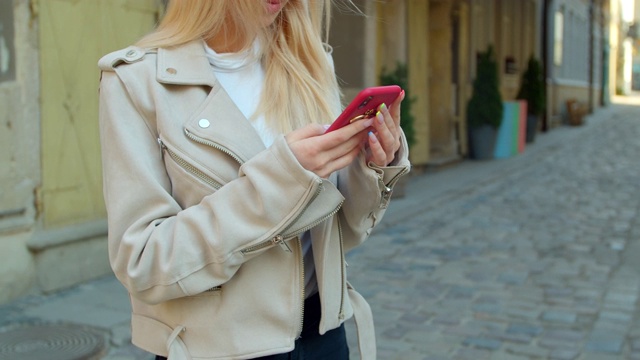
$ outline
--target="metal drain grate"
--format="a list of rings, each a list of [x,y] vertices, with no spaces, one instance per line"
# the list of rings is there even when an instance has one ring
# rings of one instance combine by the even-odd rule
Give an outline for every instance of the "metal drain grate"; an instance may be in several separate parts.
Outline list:
[[[0,332],[0,360],[82,360],[97,359],[107,350],[104,337],[82,326],[69,324],[40,324],[17,327]]]

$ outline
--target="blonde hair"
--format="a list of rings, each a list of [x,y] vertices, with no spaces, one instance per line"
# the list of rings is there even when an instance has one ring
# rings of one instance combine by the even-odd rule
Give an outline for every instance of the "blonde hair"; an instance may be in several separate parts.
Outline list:
[[[261,60],[265,70],[265,82],[257,113],[264,115],[267,122],[272,128],[284,133],[310,123],[330,123],[341,110],[339,86],[325,44],[328,39],[331,0],[289,0],[273,23],[267,26],[261,25],[266,15],[266,2],[253,0],[171,0],[164,16],[156,30],[139,41],[137,45],[145,48],[174,47],[200,38],[206,41],[219,34],[240,34],[244,50],[251,46],[254,33],[264,45]]]

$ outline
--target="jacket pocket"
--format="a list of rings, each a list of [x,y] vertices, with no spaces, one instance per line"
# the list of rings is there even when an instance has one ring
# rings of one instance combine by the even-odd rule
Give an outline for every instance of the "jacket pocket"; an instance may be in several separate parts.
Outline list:
[[[185,172],[214,190],[217,190],[222,187],[223,183],[219,180],[201,170],[187,160],[185,156],[183,156],[166,144],[164,140],[158,137],[158,142],[162,150],[163,156],[168,155],[169,158]]]
[[[213,287],[204,291],[204,292],[194,295],[191,296],[193,297],[203,297],[214,296],[218,296],[222,295],[222,286],[217,286]]]
[[[158,138],[164,161],[164,165],[170,180],[171,191],[171,195],[183,209],[185,209],[201,202],[203,198],[215,192],[225,184],[213,174],[204,170],[196,165],[196,161],[190,160],[180,152],[160,138]]]

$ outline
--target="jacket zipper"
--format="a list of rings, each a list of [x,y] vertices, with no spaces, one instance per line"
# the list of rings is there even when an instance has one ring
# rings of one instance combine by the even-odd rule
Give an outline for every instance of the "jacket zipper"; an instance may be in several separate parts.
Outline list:
[[[405,168],[397,174],[386,184],[384,183],[382,174],[378,175],[378,179],[379,183],[383,190],[381,192],[381,197],[380,208],[387,208],[391,198],[393,187],[402,175],[406,174],[410,170],[407,168]]]
[[[388,186],[391,187],[398,181],[398,179],[409,171],[409,167],[405,167],[402,171],[397,174],[389,181]]]
[[[207,184],[211,186],[217,190],[223,187],[221,183],[213,179],[209,176],[189,163],[180,156],[166,146],[166,145],[159,137],[157,140],[162,150],[166,151],[173,160],[182,168]]]
[[[288,244],[284,241],[284,237],[281,235],[276,235],[276,236],[268,240],[246,248],[241,250],[241,253],[245,254],[260,250],[269,247],[273,245],[279,245],[284,251],[288,252],[292,252],[292,251]]]
[[[245,162],[237,155],[229,149],[211,141],[202,138],[192,133],[188,129],[184,129],[186,136],[190,139],[196,142],[207,146],[212,147],[228,155],[238,162],[241,165]]]
[[[338,317],[341,322],[345,318],[344,311],[344,302],[345,296],[346,278],[345,271],[346,261],[344,251],[343,240],[342,227],[339,219],[337,220],[338,228],[338,232],[340,248],[341,260],[341,294],[339,310]]]
[[[345,201],[341,201],[339,205],[333,210],[331,212],[310,224],[302,228],[297,229],[293,231],[288,234],[282,235],[286,238],[289,238],[297,234],[303,233],[303,232],[307,231],[323,222],[327,219],[335,215],[339,210],[344,202]],[[287,229],[284,230],[288,230],[288,227]]]
[[[304,324],[304,310],[305,312],[304,302],[306,297],[305,290],[305,272],[304,257],[302,245],[302,240],[298,236],[297,241],[300,257],[301,275],[300,279],[301,279],[300,285],[301,289],[300,317],[298,333],[298,337],[300,339]]]
[[[306,226],[293,231],[289,231],[291,227],[304,213],[311,203],[315,200],[322,190],[322,180],[319,179],[316,191],[310,200],[299,214],[290,223],[281,233],[268,240],[262,242],[244,249],[240,251],[245,254],[259,250],[274,245],[279,245],[285,252],[291,252],[291,249],[285,240],[289,239],[294,236],[304,232],[314,227],[336,214],[342,205],[342,202],[332,211],[314,222]]]

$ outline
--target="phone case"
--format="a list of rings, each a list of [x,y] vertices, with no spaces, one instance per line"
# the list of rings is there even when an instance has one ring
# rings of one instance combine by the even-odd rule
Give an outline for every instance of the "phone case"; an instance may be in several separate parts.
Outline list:
[[[326,133],[336,130],[355,121],[370,118],[376,115],[378,107],[383,103],[390,105],[399,95],[402,89],[396,85],[388,85],[384,86],[370,87],[363,90],[358,94],[331,125],[327,130]]]

